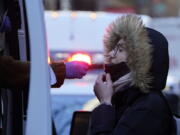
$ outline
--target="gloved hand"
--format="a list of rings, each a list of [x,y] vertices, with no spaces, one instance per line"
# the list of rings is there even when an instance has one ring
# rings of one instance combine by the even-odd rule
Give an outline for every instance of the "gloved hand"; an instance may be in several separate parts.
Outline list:
[[[79,79],[83,77],[87,72],[89,68],[89,64],[84,62],[76,61],[71,61],[73,62],[69,62],[65,63],[66,69],[66,78],[69,79],[79,78]]]

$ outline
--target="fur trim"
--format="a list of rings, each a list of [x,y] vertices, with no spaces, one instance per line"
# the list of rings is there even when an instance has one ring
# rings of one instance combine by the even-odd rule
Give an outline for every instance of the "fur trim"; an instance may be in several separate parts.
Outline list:
[[[104,51],[105,61],[108,61],[108,53],[115,48],[116,45],[119,40],[122,39],[125,41],[125,49],[127,53],[127,64],[131,70],[132,84],[140,88],[140,90],[144,92],[148,92],[152,78],[149,73],[149,72],[151,65],[151,59],[152,48],[150,44],[150,40],[148,36],[148,34],[142,22],[141,18],[135,15],[126,15],[116,19],[115,21],[110,24],[108,28],[104,37]]]

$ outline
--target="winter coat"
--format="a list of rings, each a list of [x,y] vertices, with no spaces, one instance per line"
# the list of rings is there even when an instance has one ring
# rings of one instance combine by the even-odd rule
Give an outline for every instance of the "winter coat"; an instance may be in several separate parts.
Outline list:
[[[170,112],[166,103],[160,95],[166,84],[167,75],[169,67],[168,43],[165,37],[161,33],[157,31],[143,26],[141,21],[135,17],[130,15],[123,18],[118,19],[110,25],[110,27],[104,41],[105,47],[105,59],[107,62],[109,61],[108,56],[106,59],[107,54],[113,49],[119,40],[119,38],[124,40],[126,44],[125,45],[128,56],[127,63],[131,71],[132,76],[132,80],[131,84],[128,84],[114,93],[112,97],[112,105],[101,104],[93,110],[91,120],[91,129],[92,135],[171,135],[173,129],[175,125]]]
[[[113,106],[103,104],[99,106],[94,110],[93,109],[92,118],[92,127],[91,127],[93,135],[171,135],[171,133],[173,129],[173,122],[172,117],[164,101],[160,96],[161,92],[156,91],[152,91],[146,94],[139,91],[138,89],[131,87],[130,88],[126,87],[125,89],[114,94],[112,100]]]

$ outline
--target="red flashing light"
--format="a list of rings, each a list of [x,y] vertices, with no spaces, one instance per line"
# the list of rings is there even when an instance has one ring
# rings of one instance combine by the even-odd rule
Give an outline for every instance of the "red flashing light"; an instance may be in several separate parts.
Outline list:
[[[73,55],[67,60],[70,61],[79,61],[88,63],[90,66],[92,64],[91,57],[87,54],[79,53],[77,53]]]

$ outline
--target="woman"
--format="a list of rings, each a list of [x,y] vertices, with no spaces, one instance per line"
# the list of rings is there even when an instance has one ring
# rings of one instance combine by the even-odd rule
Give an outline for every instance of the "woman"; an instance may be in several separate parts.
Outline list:
[[[118,135],[171,135],[174,127],[172,116],[168,107],[162,96],[163,96],[161,91],[165,88],[169,64],[168,47],[168,43],[165,37],[159,32],[144,26],[141,19],[134,15],[128,15],[117,19],[110,25],[105,36],[104,41],[105,70],[106,74],[99,75],[94,87],[94,91],[101,104],[93,110],[91,121],[91,130],[93,135],[111,135],[109,134]]]

